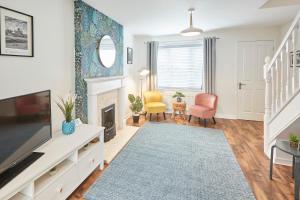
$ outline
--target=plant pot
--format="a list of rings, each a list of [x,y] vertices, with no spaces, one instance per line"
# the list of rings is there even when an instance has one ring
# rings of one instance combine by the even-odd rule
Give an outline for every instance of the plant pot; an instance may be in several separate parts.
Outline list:
[[[181,97],[177,97],[177,102],[182,102],[182,98]]]
[[[298,148],[298,146],[299,142],[296,142],[290,141],[290,147],[294,148]]]
[[[69,135],[75,132],[75,121],[73,120],[70,122],[63,121],[62,126],[62,130],[63,134],[68,135]]]
[[[133,115],[132,117],[133,119],[133,123],[139,123],[139,119],[140,115],[138,113],[137,115]]]

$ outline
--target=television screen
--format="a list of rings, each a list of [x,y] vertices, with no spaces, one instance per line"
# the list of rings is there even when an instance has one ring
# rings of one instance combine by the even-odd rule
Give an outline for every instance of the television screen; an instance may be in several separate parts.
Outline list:
[[[37,148],[51,138],[51,103],[50,90],[41,92],[0,100],[0,173],[11,167],[28,156]]]

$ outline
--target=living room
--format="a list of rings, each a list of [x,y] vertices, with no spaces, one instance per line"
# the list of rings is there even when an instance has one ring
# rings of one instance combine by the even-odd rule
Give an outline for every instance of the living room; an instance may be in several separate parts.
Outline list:
[[[0,161],[0,199],[232,199],[298,199],[298,167],[297,153],[291,157],[281,151],[280,141],[299,141],[299,129],[298,93],[300,86],[297,52],[299,48],[299,16],[300,2],[293,0],[250,0],[243,2],[239,0],[187,1],[147,1],[63,0],[41,1],[0,0],[0,56],[0,142],[1,146]],[[47,124],[37,131],[33,128],[19,131],[25,124]],[[35,136],[27,140],[23,139],[29,132]],[[274,167],[269,167],[275,149]],[[273,168],[273,180],[268,177]]]

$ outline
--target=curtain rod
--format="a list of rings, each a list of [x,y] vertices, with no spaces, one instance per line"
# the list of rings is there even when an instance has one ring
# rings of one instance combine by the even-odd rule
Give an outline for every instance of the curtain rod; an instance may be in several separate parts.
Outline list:
[[[194,40],[174,40],[176,41],[172,40],[170,41],[159,41],[162,42],[181,42],[188,41],[186,42],[192,41]],[[146,44],[152,41],[148,41],[143,43]],[[222,38],[216,37],[214,37],[218,40]],[[198,40],[200,39],[195,39]]]

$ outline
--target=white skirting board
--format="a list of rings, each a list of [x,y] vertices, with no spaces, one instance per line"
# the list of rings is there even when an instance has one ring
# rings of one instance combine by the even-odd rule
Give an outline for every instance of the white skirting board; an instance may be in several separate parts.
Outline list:
[[[113,139],[105,143],[104,144],[104,162],[107,164],[109,164],[117,155],[129,141],[135,134],[139,128],[140,127],[130,126],[125,126],[123,129],[119,130],[117,130],[117,134],[116,135]]]

